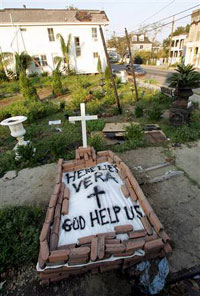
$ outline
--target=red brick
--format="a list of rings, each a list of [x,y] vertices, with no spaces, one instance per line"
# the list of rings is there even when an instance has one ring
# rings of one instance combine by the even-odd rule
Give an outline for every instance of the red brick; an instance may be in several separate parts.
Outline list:
[[[69,259],[68,262],[69,266],[82,264],[86,264],[88,261],[88,259],[74,258],[73,259]],[[78,271],[76,272],[79,274],[82,272]],[[70,273],[74,273],[72,270]]]
[[[57,184],[61,183],[62,179],[62,172],[58,173],[56,175],[56,184]]]
[[[64,192],[61,191],[58,198],[57,203],[58,204],[62,205],[63,200],[64,196]]]
[[[111,164],[115,163],[114,162],[112,158],[108,156],[108,162]]]
[[[45,221],[45,223],[51,223],[53,221],[54,209],[55,208],[48,208],[47,211]]]
[[[120,175],[121,180],[123,180],[127,177],[125,173],[121,170],[119,171],[118,172],[119,177]]]
[[[96,237],[94,237],[91,242],[91,256],[90,254],[91,261],[95,261],[97,260],[98,250],[98,238]]]
[[[62,205],[62,212],[61,210],[62,215],[67,215],[69,210],[69,200],[68,199],[64,199]]]
[[[80,150],[76,149],[75,154],[75,159],[78,160],[80,159],[80,156],[79,151]]]
[[[84,237],[78,239],[78,243],[76,244],[81,245],[82,245],[86,244],[91,243],[92,239],[96,236],[95,235],[92,235]]]
[[[100,157],[97,157],[97,164],[107,162],[108,160],[108,158],[104,156]]]
[[[50,280],[51,282],[55,282],[60,281],[66,279],[70,276],[70,272],[69,274],[65,273],[67,274],[57,276],[52,278],[50,278]]]
[[[146,236],[145,239],[146,242],[151,241],[158,239],[158,237],[156,233],[155,233],[152,235]]]
[[[121,240],[119,239],[107,239],[106,237],[105,243],[108,244],[120,244],[121,242]]]
[[[50,230],[50,224],[48,223],[44,223],[42,229],[41,233],[40,234],[40,241],[42,241],[47,240]]]
[[[60,218],[61,214],[61,204],[57,204],[55,211],[54,218],[55,219],[56,218]]]
[[[87,161],[89,160],[88,154],[86,153],[84,153],[84,160]]]
[[[94,161],[97,159],[96,153],[93,147],[91,147],[92,157]]]
[[[70,251],[70,255],[78,255],[78,256],[80,255],[85,256],[83,255],[88,255],[90,252],[90,248],[88,247],[79,247],[77,248],[72,248]]]
[[[57,184],[56,184],[54,188],[53,194],[56,195],[58,195],[60,191],[61,187],[61,183]]]
[[[55,207],[56,203],[57,203],[58,195],[56,195],[52,194],[49,202],[49,208],[54,207]]]
[[[75,248],[76,244],[68,244],[66,245],[62,245],[57,248],[58,250],[67,249]]]
[[[141,217],[141,221],[148,234],[148,235],[152,235],[153,234],[153,230],[146,216],[142,216],[144,217]]]
[[[126,185],[122,185],[121,188],[121,190],[124,196],[127,198],[130,196],[129,190],[127,189]]]
[[[96,165],[95,161],[92,160],[94,159],[89,159],[85,161],[85,166],[87,167],[91,167]]]
[[[140,201],[141,206],[147,217],[149,218],[151,213],[153,212],[153,210],[146,198],[145,199]]]
[[[159,235],[163,240],[165,242],[169,242],[170,240],[170,238],[167,233],[163,230],[164,231],[160,231]]]
[[[46,265],[46,261],[42,259],[41,255],[41,251],[40,251],[38,259],[39,267],[42,269],[44,269]]]
[[[70,195],[70,191],[68,187],[66,186],[65,185],[64,194],[64,199],[69,199]]]
[[[172,253],[172,249],[169,243],[166,243],[164,246],[164,252],[167,254]]]
[[[114,257],[125,257],[132,256],[134,252],[135,251],[127,251],[129,252],[125,252],[114,254]]]
[[[111,150],[108,150],[108,154],[111,159],[113,160],[115,155],[114,154]]]
[[[103,259],[103,258],[105,254],[105,237],[103,236],[98,236],[98,247],[97,249],[98,257],[100,260]]]
[[[56,251],[51,251],[49,258],[49,262],[51,263],[54,263],[63,261],[67,261],[69,257],[69,250],[54,250]]]
[[[159,233],[162,229],[163,231],[163,226],[159,220],[157,216],[153,211],[151,214],[150,212],[150,216],[149,218],[151,223],[154,227],[156,231],[157,232]]]
[[[57,249],[59,237],[58,236],[56,233],[51,233],[50,238],[50,251],[52,251],[56,249]]]
[[[44,261],[48,261],[47,260],[49,256],[49,247],[47,241],[48,240],[43,240],[45,241],[40,242],[40,253],[41,257]]]
[[[128,234],[130,239],[136,239],[141,237],[145,237],[147,234],[146,230],[137,230],[139,231],[129,232]]]
[[[72,161],[68,161],[64,163],[63,166],[63,172],[69,172],[74,170],[74,162]]]
[[[131,198],[133,201],[137,201],[137,199],[138,199],[136,194],[133,188],[128,188]]]
[[[109,152],[107,151],[101,151],[97,152],[97,155],[101,157],[102,155],[102,157],[110,155],[109,154]]]
[[[111,239],[116,237],[116,233],[114,232],[106,232],[104,233],[100,233],[96,235],[99,236],[103,236],[106,238],[104,239],[110,238]]]
[[[150,241],[145,243],[145,251],[150,251],[160,249],[164,246],[164,242],[163,244],[162,239],[156,239],[158,240]]]
[[[106,272],[112,270],[119,269],[121,266],[121,264],[115,263],[115,265],[109,266],[100,266],[100,271],[102,272]]]
[[[139,262],[143,261],[144,257],[145,256],[138,256],[136,255],[130,258],[124,259],[124,263],[127,264],[131,263],[135,264]]]
[[[80,146],[82,147],[77,148],[79,149],[79,153],[83,154],[86,153],[91,153],[91,147],[90,146],[86,147]]]
[[[126,250],[128,251],[133,250],[131,251],[135,251],[139,249],[142,249],[145,243],[145,240],[143,239],[135,241],[128,241],[126,244]]]
[[[58,236],[59,234],[60,222],[60,218],[55,218],[53,223],[52,232],[53,233],[57,234]]]
[[[114,254],[119,253],[123,253],[121,252],[125,251],[125,246],[122,244],[106,244],[106,252],[111,253],[116,253]]]
[[[60,158],[58,161],[57,165],[58,169],[60,167],[62,167],[64,160]]]
[[[133,230],[133,226],[131,225],[130,225],[126,224],[128,225],[116,226],[115,225],[114,229],[116,233],[117,234],[121,234],[129,232]]]
[[[114,161],[119,165],[121,161],[122,163],[122,160],[116,155],[114,155]]]
[[[81,160],[74,160],[74,166],[84,165],[85,164],[85,160],[83,159],[79,159]]]

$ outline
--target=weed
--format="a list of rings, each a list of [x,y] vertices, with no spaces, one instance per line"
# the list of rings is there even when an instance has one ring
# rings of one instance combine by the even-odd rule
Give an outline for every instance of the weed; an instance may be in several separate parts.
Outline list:
[[[95,147],[93,148],[97,151],[104,150],[105,146],[105,142],[102,136],[97,134],[92,136],[88,139],[89,146]]]

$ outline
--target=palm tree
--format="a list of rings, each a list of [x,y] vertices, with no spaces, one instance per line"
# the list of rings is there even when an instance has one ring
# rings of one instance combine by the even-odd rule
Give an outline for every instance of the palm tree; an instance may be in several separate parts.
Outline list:
[[[13,59],[13,54],[9,52],[0,52],[0,73],[1,79],[6,80],[8,80],[8,72],[7,68],[11,63],[12,65]]]
[[[56,36],[56,38],[60,40],[61,49],[62,53],[62,57],[57,56],[54,58],[54,62],[56,65],[56,69],[59,69],[61,65],[62,64],[63,64],[63,68],[64,72],[68,73],[68,75],[71,71],[70,64],[70,58],[69,54],[70,48],[71,38],[71,34],[69,34],[67,41],[67,43],[65,43],[65,41],[63,37],[59,32]]]
[[[27,52],[21,52],[23,53],[18,54],[20,53],[15,53],[15,70],[18,77],[20,73],[21,72],[26,72],[26,71],[32,62],[33,61],[31,56],[26,53]]]

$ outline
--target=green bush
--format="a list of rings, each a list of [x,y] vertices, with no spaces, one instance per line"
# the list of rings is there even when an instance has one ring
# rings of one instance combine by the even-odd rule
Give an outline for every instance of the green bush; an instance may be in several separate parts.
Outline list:
[[[39,73],[37,72],[32,72],[34,73],[30,73],[28,76],[29,78],[38,77],[39,75]]]
[[[105,149],[105,141],[101,135],[95,134],[97,135],[94,135],[90,137],[89,136],[88,142],[89,146],[95,147],[93,148],[97,151],[100,151]]]
[[[27,164],[33,160],[31,159],[35,159],[34,158],[35,153],[34,148],[32,143],[29,143],[25,146],[18,146],[17,149],[17,154],[19,158],[18,160],[19,162],[23,162],[26,163],[27,161]]]
[[[72,110],[80,110],[80,103],[81,103],[85,102],[86,98],[87,95],[89,94],[87,89],[85,89],[78,87],[76,91],[73,92],[71,101],[70,102],[68,107]]]
[[[139,124],[132,124],[126,128],[126,139],[129,140],[133,140],[138,141],[142,140],[144,136],[144,132],[142,128]]]
[[[61,78],[61,74],[59,70],[54,70],[52,76],[52,88],[53,96],[56,97],[62,95],[63,92]]]
[[[94,97],[96,97],[98,99],[102,99],[104,96],[104,92],[101,90],[97,90],[93,92]]]
[[[98,131],[102,131],[105,125],[105,121],[101,119],[97,119],[99,120],[89,121],[87,123],[87,129],[89,132]]]
[[[34,101],[38,101],[39,98],[37,94],[36,88],[32,85],[31,81],[26,75],[24,72],[21,72],[19,76],[19,82],[21,94],[22,94],[24,99],[27,101],[31,102]]]
[[[0,273],[7,271],[11,268],[17,268],[32,263],[36,264],[39,250],[39,236],[44,218],[44,212],[41,208],[37,207],[21,207],[12,207],[0,209],[0,234],[1,238],[0,243]]]
[[[95,113],[98,114],[102,111],[102,102],[97,99],[93,100],[87,103],[86,108],[88,113],[92,115],[95,115]]]
[[[194,141],[200,139],[200,122],[191,122],[191,124],[189,125],[184,125],[180,127],[169,126],[169,125],[162,126],[162,128],[165,134],[170,138],[171,142],[185,143],[187,142]]]
[[[160,119],[163,112],[162,108],[158,105],[156,103],[154,104],[147,109],[147,115],[150,120],[157,121]]]
[[[46,71],[43,72],[39,75],[42,77],[48,77],[49,75],[50,74]]]
[[[144,105],[141,101],[137,103],[136,103],[134,111],[134,116],[137,118],[142,117],[144,114]]]
[[[0,156],[0,177],[2,177],[5,173],[7,171],[14,169],[16,169],[15,155],[14,151],[9,151],[5,153],[2,153]]]

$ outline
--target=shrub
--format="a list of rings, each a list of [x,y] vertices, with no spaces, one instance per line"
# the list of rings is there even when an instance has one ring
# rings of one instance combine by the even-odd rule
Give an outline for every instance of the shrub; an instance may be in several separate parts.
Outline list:
[[[50,74],[46,71],[43,72],[39,75],[42,77],[48,77],[49,75]]]
[[[97,69],[98,73],[102,73],[102,65],[101,60],[99,55],[98,58]]]
[[[1,235],[0,246],[1,251],[0,254],[0,273],[7,271],[11,268],[17,268],[32,263],[36,263],[37,261],[39,246],[39,239],[40,229],[42,225],[44,217],[44,211],[39,207],[29,207],[21,206],[19,207],[12,207],[0,209],[0,237]]]
[[[140,102],[139,102],[135,105],[134,116],[137,118],[142,117],[144,114],[144,104]]]
[[[104,97],[104,92],[102,90],[98,90],[93,92],[93,96],[97,98],[98,99],[100,99]]]
[[[69,108],[72,110],[79,110],[80,108],[80,103],[81,103],[85,102],[86,98],[87,94],[88,96],[88,91],[89,90],[85,89],[79,87],[76,91],[73,92],[71,102],[70,100]]]
[[[53,96],[55,97],[60,96],[63,92],[62,88],[61,75],[60,71],[57,69],[53,71],[52,80],[52,88]]]
[[[99,120],[89,121],[87,123],[87,129],[89,132],[98,131],[102,131],[105,125],[105,121],[101,119],[97,119]]]
[[[153,104],[147,111],[147,115],[150,120],[157,121],[160,119],[163,112],[161,107],[156,104]]]
[[[39,98],[37,94],[36,88],[32,85],[31,80],[26,76],[25,72],[21,72],[19,76],[19,80],[20,90],[25,100],[30,102],[33,101],[37,101]]]
[[[34,73],[30,73],[28,76],[29,78],[38,77],[39,75],[39,73],[37,72],[32,72]]]
[[[18,146],[17,149],[18,161],[21,162],[27,163],[32,162],[32,161],[34,158],[35,153],[34,148],[32,144],[33,143],[29,143],[25,146]]]
[[[137,64],[143,64],[143,60],[140,55],[136,55],[134,59],[134,63]]]
[[[105,142],[102,136],[98,134],[91,136],[88,140],[89,147],[90,146],[95,147],[93,148],[97,151],[100,151],[105,149]]]
[[[139,141],[143,139],[144,135],[144,132],[142,128],[138,123],[138,125],[136,124],[132,124],[126,128],[126,139],[131,140]]]
[[[8,81],[8,78],[4,70],[2,68],[0,71],[0,81],[5,81],[3,82]]]
[[[111,74],[108,66],[106,66],[104,74],[105,75],[105,79],[106,81],[110,81],[111,77]]]
[[[5,153],[0,155],[0,177],[2,177],[6,171],[13,170],[11,169],[16,169],[15,156],[15,152],[13,151],[9,151]]]
[[[99,114],[102,110],[102,102],[97,99],[96,99],[94,100],[93,100],[87,103],[86,108],[88,113],[92,115],[96,113]]]

